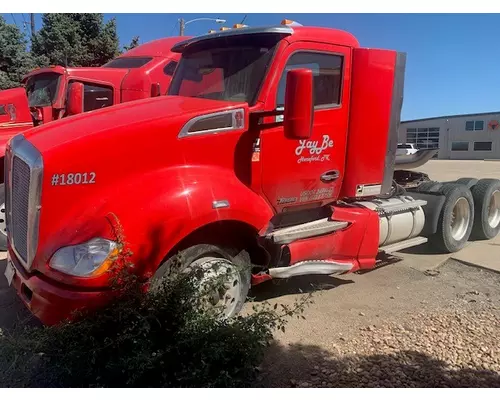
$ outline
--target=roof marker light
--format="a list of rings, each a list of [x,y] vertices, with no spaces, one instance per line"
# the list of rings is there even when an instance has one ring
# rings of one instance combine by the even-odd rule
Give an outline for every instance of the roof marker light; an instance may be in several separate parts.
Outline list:
[[[294,26],[303,26],[303,25],[295,21],[287,19],[285,19],[281,21],[281,25]]]

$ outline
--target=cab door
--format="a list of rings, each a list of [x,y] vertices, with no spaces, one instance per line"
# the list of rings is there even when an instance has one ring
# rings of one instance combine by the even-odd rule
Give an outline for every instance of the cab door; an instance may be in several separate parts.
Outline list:
[[[284,106],[286,75],[289,70],[300,68],[312,69],[313,75],[313,84],[314,118],[311,138],[305,140],[285,139],[283,125],[262,130],[260,137],[261,185],[263,193],[278,212],[288,209],[320,206],[337,198],[341,188],[345,162],[346,139],[348,124],[351,48],[321,43],[296,42],[286,48],[277,69],[279,75],[275,77],[277,83],[268,95],[266,102],[266,110],[282,110]],[[283,120],[278,116],[276,121]]]

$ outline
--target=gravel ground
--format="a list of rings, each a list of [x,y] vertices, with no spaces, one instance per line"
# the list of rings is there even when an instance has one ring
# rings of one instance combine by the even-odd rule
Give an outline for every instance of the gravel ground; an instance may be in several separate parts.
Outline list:
[[[282,335],[271,348],[263,365],[257,386],[264,387],[500,387],[500,275],[451,262],[441,268],[430,281],[414,279],[406,282],[405,291],[411,291],[415,297],[405,299],[407,307],[418,311],[396,313],[392,317],[389,312],[394,306],[394,296],[387,296],[387,302],[377,301],[376,308],[373,307],[373,294],[366,293],[366,306],[357,305],[354,317],[330,320],[331,336],[322,338],[303,336],[294,340],[286,340],[292,333]],[[369,318],[371,313],[377,313],[378,319]],[[377,291],[377,278],[371,290]],[[349,298],[342,297],[343,303],[349,303]],[[400,278],[395,272],[394,278],[397,283]],[[302,322],[305,326],[312,325],[307,320]],[[473,288],[464,290],[468,284]]]
[[[362,331],[359,338],[351,340],[339,349],[338,357],[332,357],[315,366],[303,380],[290,380],[290,386],[309,387],[500,387],[500,353],[498,347],[498,333],[500,326],[497,314],[490,312],[478,312],[466,313],[456,312],[446,315],[428,315],[420,314],[414,317],[409,325],[392,324],[379,328],[371,326]]]

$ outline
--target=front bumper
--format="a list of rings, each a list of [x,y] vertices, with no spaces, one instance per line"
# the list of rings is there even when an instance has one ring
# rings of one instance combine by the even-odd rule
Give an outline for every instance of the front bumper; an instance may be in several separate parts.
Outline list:
[[[51,282],[40,274],[28,274],[17,260],[10,248],[7,257],[7,262],[13,266],[15,273],[12,280],[12,284],[21,300],[36,318],[46,325],[54,325],[68,319],[74,319],[73,313],[78,310],[91,310],[104,306],[110,299],[111,295],[110,291],[84,291]]]

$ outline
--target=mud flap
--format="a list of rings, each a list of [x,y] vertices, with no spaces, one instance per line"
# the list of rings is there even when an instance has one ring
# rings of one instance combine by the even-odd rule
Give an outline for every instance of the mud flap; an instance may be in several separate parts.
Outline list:
[[[413,190],[410,194],[412,198],[420,200],[424,200],[428,203],[422,207],[425,217],[425,222],[424,227],[420,235],[427,237],[436,233],[437,231],[439,217],[446,198],[442,195],[436,194],[413,192]]]

